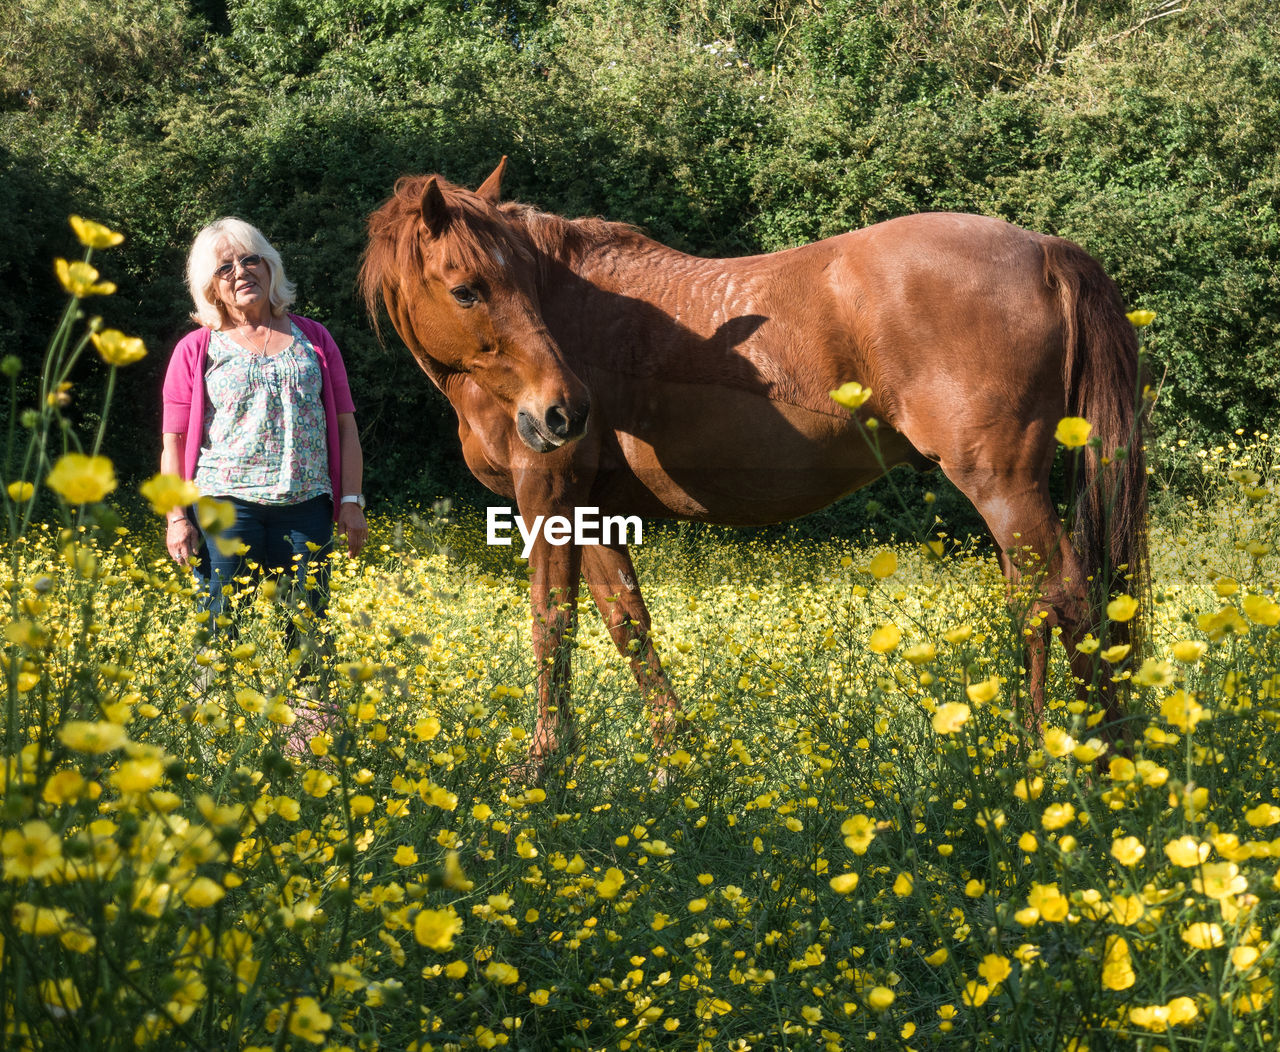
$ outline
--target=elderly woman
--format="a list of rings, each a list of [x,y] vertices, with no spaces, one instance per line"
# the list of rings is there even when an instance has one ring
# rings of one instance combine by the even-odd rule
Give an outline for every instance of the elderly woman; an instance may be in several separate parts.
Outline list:
[[[160,469],[194,481],[202,494],[230,502],[235,514],[233,527],[220,533],[225,549],[208,536],[207,605],[213,619],[222,618],[227,608],[224,589],[253,563],[267,572],[292,578],[316,618],[326,611],[327,569],[335,523],[353,557],[367,539],[362,490],[362,455],[347,376],[338,347],[323,324],[285,312],[295,297],[279,255],[256,227],[236,218],[223,218],[199,231],[189,254],[186,280],[196,308],[191,316],[201,327],[179,341],[170,361],[163,390],[163,443]],[[184,512],[175,509],[168,517],[166,542],[169,554],[185,566],[199,546],[200,533]],[[299,641],[291,618],[285,641],[290,652]],[[229,537],[243,544],[224,545]]]

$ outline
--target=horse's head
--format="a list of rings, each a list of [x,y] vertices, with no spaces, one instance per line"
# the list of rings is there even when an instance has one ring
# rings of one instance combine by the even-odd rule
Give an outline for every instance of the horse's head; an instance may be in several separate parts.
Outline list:
[[[465,374],[509,412],[522,442],[538,453],[550,451],[585,434],[590,403],[586,387],[568,368],[540,313],[537,285],[538,265],[534,251],[520,226],[497,207],[505,158],[475,193],[455,186],[436,175],[401,179],[393,196],[369,218],[370,239],[359,280],[372,315],[382,301],[396,329],[424,370],[443,387],[450,376]]]

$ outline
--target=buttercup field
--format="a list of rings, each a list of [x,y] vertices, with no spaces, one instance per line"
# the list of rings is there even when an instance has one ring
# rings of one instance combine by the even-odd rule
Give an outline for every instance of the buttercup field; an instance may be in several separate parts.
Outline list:
[[[436,510],[375,521],[374,556],[335,564],[328,668],[340,719],[319,719],[279,644],[278,618],[307,616],[268,584],[253,592],[235,645],[205,648],[190,577],[161,555],[151,524],[125,527],[101,504],[118,486],[110,460],[96,453],[61,455],[42,484],[61,498],[65,526],[23,522],[34,485],[7,487],[4,770],[1,998],[10,1048],[840,1048],[844,1047],[1263,1048],[1273,1045],[1280,808],[1275,739],[1280,672],[1275,572],[1274,439],[1256,433],[1204,451],[1174,444],[1158,492],[1147,652],[1116,646],[1098,655],[1130,711],[1132,746],[1110,747],[1055,651],[1047,731],[1029,738],[1016,711],[1023,650],[992,553],[940,530],[928,498],[895,519],[916,541],[811,542],[670,529],[637,550],[639,569],[661,583],[650,602],[688,727],[665,754],[656,753],[635,685],[598,618],[581,616],[573,640],[579,745],[534,786],[524,775],[536,674],[528,655],[524,561],[485,543],[481,516]],[[189,498],[177,480],[157,475],[142,490],[157,511]],[[48,383],[78,350],[70,317],[49,348]],[[57,431],[57,399],[30,420],[33,450]],[[97,275],[65,268],[74,303],[102,290]],[[127,337],[92,341],[111,370]],[[1114,600],[1108,617],[1128,621],[1138,604]]]

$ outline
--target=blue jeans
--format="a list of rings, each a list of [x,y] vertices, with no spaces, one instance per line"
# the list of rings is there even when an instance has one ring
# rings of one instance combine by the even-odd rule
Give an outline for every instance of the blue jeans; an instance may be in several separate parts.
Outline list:
[[[328,558],[333,546],[333,499],[325,494],[296,504],[284,505],[261,504],[234,498],[221,498],[235,506],[235,524],[221,535],[224,540],[237,539],[249,549],[241,554],[223,555],[213,535],[204,534],[207,552],[205,609],[211,613],[210,633],[217,635],[216,618],[227,612],[229,603],[224,591],[236,578],[251,574],[287,581],[296,598],[304,602],[314,618],[323,618],[327,611],[329,568]],[[300,637],[293,617],[289,616],[285,633],[285,648],[287,653],[299,645]],[[234,624],[227,635],[236,637]],[[257,564],[252,572],[248,563]]]

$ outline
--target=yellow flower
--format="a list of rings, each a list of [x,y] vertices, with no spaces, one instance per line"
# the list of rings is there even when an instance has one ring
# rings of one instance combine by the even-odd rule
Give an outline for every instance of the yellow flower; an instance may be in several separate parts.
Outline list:
[[[1038,840],[1034,833],[1027,831],[1021,834],[1018,843],[1019,849],[1028,854],[1035,853],[1038,849]]]
[[[1255,807],[1248,810],[1244,813],[1245,820],[1251,826],[1258,828],[1267,827],[1280,822],[1280,808],[1275,805],[1265,803],[1261,803]]]
[[[1051,804],[1043,812],[1041,822],[1044,828],[1051,831],[1063,828],[1075,819],[1075,808],[1070,802],[1063,803]]]
[[[311,768],[304,772],[302,780],[302,787],[310,795],[317,798],[323,798],[336,783],[336,779],[326,772],[315,768]]]
[[[294,1002],[289,1013],[289,1032],[295,1036],[314,1044],[323,1044],[325,1040],[324,1034],[332,1027],[333,1017],[322,1010],[318,1002],[313,997],[301,997]]]
[[[1167,662],[1148,657],[1144,661],[1140,669],[1133,677],[1133,683],[1143,687],[1162,687],[1171,685],[1174,679],[1174,668]]]
[[[1233,966],[1239,971],[1247,971],[1259,958],[1260,952],[1256,947],[1239,945],[1233,948],[1230,955]]]
[[[1084,446],[1088,441],[1092,425],[1085,419],[1078,417],[1064,417],[1059,422],[1055,431],[1055,437],[1057,441],[1068,448],[1076,448]]]
[[[974,981],[969,981],[961,995],[964,1003],[971,1007],[981,1007],[988,999],[992,989],[988,986]]]
[[[76,1012],[82,1007],[82,1000],[73,979],[69,978],[41,980],[40,985],[40,996],[45,1005],[55,1008],[62,1014],[68,1014]]]
[[[990,986],[995,987],[1008,978],[1012,970],[1010,961],[1005,957],[994,954],[986,954],[977,969],[979,974]]]
[[[1135,763],[1124,756],[1113,756],[1109,762],[1108,776],[1112,781],[1123,782],[1132,781],[1137,775],[1137,769]]]
[[[971,714],[970,707],[962,702],[948,702],[938,707],[933,714],[932,721],[935,731],[940,734],[953,734],[960,730]]]
[[[461,932],[463,925],[462,919],[452,908],[443,910],[433,909],[423,909],[416,915],[414,923],[414,935],[417,942],[424,947],[439,952],[452,950],[455,936]]]
[[[897,647],[901,640],[902,632],[896,625],[889,623],[878,628],[872,632],[868,642],[868,648],[875,653],[884,654],[889,653]]]
[[[1197,617],[1197,625],[1213,642],[1219,642],[1229,633],[1242,636],[1247,634],[1249,630],[1248,623],[1233,606],[1227,605],[1212,614],[1202,614]]]
[[[200,499],[200,493],[195,483],[174,475],[153,475],[137,489],[151,504],[151,510],[158,514],[167,514],[175,508],[184,508]]]
[[[688,905],[689,912],[696,914],[705,911],[709,903],[706,898],[699,897],[690,901]]]
[[[1173,645],[1171,652],[1174,659],[1184,664],[1196,664],[1204,655],[1209,647],[1202,641],[1181,640]]]
[[[1136,836],[1126,836],[1114,840],[1111,849],[1112,856],[1123,865],[1131,867],[1137,864],[1146,854],[1146,848]]]
[[[1213,863],[1205,863],[1201,868],[1198,876],[1193,879],[1192,884],[1196,892],[1216,901],[1220,901],[1243,893],[1249,889],[1246,877],[1239,872],[1239,868],[1234,862],[1224,861]]]
[[[1128,656],[1132,648],[1129,644],[1119,644],[1102,650],[1100,657],[1109,664],[1115,665],[1118,664]]]
[[[1144,309],[1139,309],[1127,313],[1126,316],[1134,327],[1144,327],[1152,323],[1157,316],[1156,312]]]
[[[926,964],[936,968],[945,963],[949,957],[949,951],[944,947],[940,947],[937,951],[924,958]]]
[[[197,502],[197,517],[201,529],[211,534],[221,533],[235,525],[235,507],[231,502],[218,500],[210,497],[200,497]]]
[[[416,864],[418,860],[418,856],[416,851],[411,845],[401,844],[397,849],[393,857],[395,864],[402,867]]]
[[[164,777],[164,765],[161,758],[153,756],[147,756],[126,760],[111,776],[111,783],[123,793],[144,793],[156,787]]]
[[[1070,901],[1061,894],[1056,883],[1045,885],[1033,882],[1028,895],[1028,906],[1037,912],[1038,918],[1050,922],[1059,922],[1065,919],[1069,911]]]
[[[905,872],[900,872],[896,878],[892,889],[895,895],[899,897],[906,897],[912,894],[914,887],[914,879],[912,875]]]
[[[1224,936],[1222,928],[1217,923],[1199,922],[1194,922],[1181,933],[1182,940],[1194,948],[1204,950],[1220,946],[1224,943]]]
[[[91,334],[91,339],[104,361],[110,365],[120,367],[126,366],[141,360],[147,353],[144,341],[139,337],[130,337],[115,329],[107,329]]]
[[[1245,615],[1256,624],[1274,628],[1280,621],[1280,604],[1264,596],[1252,594],[1247,596],[1241,603],[1241,607]]]
[[[80,242],[87,247],[95,249],[104,249],[116,246],[123,242],[124,235],[114,231],[102,224],[91,220],[86,220],[77,215],[70,215],[70,224]]]
[[[913,665],[923,665],[933,660],[937,651],[936,645],[930,642],[926,642],[913,645],[902,652],[902,656]]]
[[[40,907],[24,902],[18,902],[12,908],[12,919],[16,928],[24,933],[38,937],[59,934],[72,926],[72,915],[65,909],[58,907]]]
[[[78,771],[68,768],[54,773],[46,782],[42,791],[43,798],[48,802],[55,804],[74,803],[82,797],[89,788],[89,784]]]
[[[19,881],[43,879],[56,871],[62,863],[61,839],[45,821],[29,821],[19,829],[9,829],[0,840],[0,855],[3,859],[3,870],[5,879]]]
[[[125,745],[128,740],[126,731],[121,725],[102,721],[73,720],[67,722],[59,729],[58,737],[65,746],[75,751],[93,754],[109,752]]]
[[[61,456],[46,479],[46,485],[70,503],[77,504],[93,503],[101,500],[116,488],[117,484],[111,460],[104,456],[89,456],[78,453],[68,453]]]
[[[865,388],[859,383],[855,381],[850,381],[843,384],[838,388],[829,392],[830,397],[840,405],[850,410],[855,410],[862,406],[871,396],[872,392],[870,388]]]
[[[519,973],[517,967],[501,962],[493,961],[488,964],[483,973],[486,978],[501,985],[512,985],[519,981]]]
[[[989,703],[999,695],[1000,687],[1000,682],[998,677],[993,676],[983,681],[966,685],[966,694],[970,701],[976,705]]]
[[[897,558],[895,553],[891,551],[878,553],[870,562],[868,568],[872,576],[878,579],[884,579],[893,575],[897,569]]]
[[[1125,990],[1133,986],[1136,980],[1129,951],[1127,940],[1123,936],[1111,935],[1106,940],[1101,980],[1104,988],[1115,991]]]
[[[23,481],[16,481],[9,484],[6,488],[9,498],[16,503],[23,503],[30,500],[34,494],[34,486],[32,483]]]
[[[1119,595],[1108,603],[1106,609],[1107,617],[1113,621],[1126,622],[1130,620],[1137,614],[1139,607],[1139,602],[1130,595]]]
[[[1071,752],[1077,744],[1073,737],[1063,729],[1055,727],[1044,731],[1044,744],[1045,750],[1052,758],[1059,759]]]
[[[1193,731],[1198,722],[1208,715],[1207,711],[1195,701],[1193,697],[1180,689],[1161,701],[1161,715],[1172,725],[1186,732]]]
[[[833,890],[839,894],[849,894],[855,890],[859,881],[859,877],[858,873],[846,872],[830,879],[830,885]]]
[[[1167,843],[1164,850],[1167,856],[1174,865],[1184,868],[1190,868],[1198,866],[1206,860],[1211,850],[1211,845],[1206,842],[1200,842],[1189,836],[1183,836]]]
[[[867,816],[863,815],[856,815],[845,820],[841,826],[841,831],[844,836],[844,843],[854,854],[863,855],[876,835],[875,821]]]
[[[1129,926],[1137,923],[1145,915],[1145,905],[1140,896],[1122,896],[1114,897],[1110,905],[1111,918],[1118,924]]]
[[[597,882],[596,889],[597,896],[608,900],[616,897],[625,882],[625,877],[621,870],[610,866],[606,871],[604,879]]]
[[[1035,800],[1039,798],[1043,792],[1044,786],[1044,779],[1039,776],[1033,776],[1029,778],[1024,776],[1014,783],[1014,795],[1019,799],[1024,801]]]
[[[196,878],[184,892],[182,896],[185,903],[189,906],[196,908],[204,908],[214,905],[224,897],[225,893],[224,888],[208,877],[201,876]]]
[[[895,1000],[895,996],[892,990],[883,986],[874,986],[866,995],[867,1004],[874,1010],[883,1011],[890,1007]]]
[[[98,270],[87,263],[80,261],[69,262],[58,257],[55,261],[55,270],[58,278],[66,291],[79,299],[92,295],[110,295],[116,291],[116,285],[111,282],[98,282],[99,274]]]

